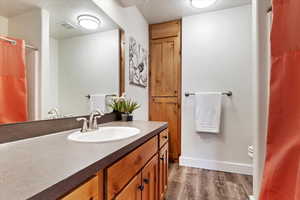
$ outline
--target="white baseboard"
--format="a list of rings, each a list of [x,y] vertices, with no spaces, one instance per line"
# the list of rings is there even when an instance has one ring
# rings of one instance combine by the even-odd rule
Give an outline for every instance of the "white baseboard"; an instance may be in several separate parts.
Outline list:
[[[179,160],[179,164],[182,166],[183,166],[206,169],[220,171],[235,173],[248,175],[252,175],[253,173],[253,168],[251,164],[236,163],[223,161],[209,160],[202,159],[198,159],[187,157],[183,157],[181,156]]]

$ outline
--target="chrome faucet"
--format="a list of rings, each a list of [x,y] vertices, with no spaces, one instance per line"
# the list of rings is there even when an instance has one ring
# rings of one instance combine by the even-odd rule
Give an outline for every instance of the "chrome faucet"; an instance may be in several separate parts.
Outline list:
[[[97,119],[101,118],[104,114],[101,110],[97,109],[97,110],[92,111],[89,118],[89,130],[94,130],[98,129],[98,126]],[[96,115],[98,116],[95,116]]]
[[[84,133],[88,132],[89,130],[88,131],[87,119],[83,117],[82,118],[78,118],[75,120],[79,121],[83,121],[83,125],[81,129],[81,132]]]
[[[97,110],[92,111],[89,117],[89,120],[86,120],[88,119],[84,117],[75,119],[78,121],[83,121],[83,125],[81,129],[81,132],[84,133],[95,130],[99,129],[98,128],[98,126],[97,119],[101,118],[104,114],[103,112],[97,109]]]

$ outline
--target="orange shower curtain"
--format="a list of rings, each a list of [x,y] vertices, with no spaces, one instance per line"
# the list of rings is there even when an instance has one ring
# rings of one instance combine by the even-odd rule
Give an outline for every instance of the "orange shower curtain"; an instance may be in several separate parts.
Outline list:
[[[13,39],[15,38],[8,38],[16,41],[16,46],[4,40],[0,40],[0,124],[9,123],[22,122],[27,120],[28,113],[27,108],[27,86],[26,82],[25,59],[25,44],[23,40]]]
[[[269,123],[267,143],[267,151],[265,167],[260,197],[260,200],[300,200],[300,0],[273,0],[273,23],[271,37],[271,44],[272,66],[271,74],[270,95]]]

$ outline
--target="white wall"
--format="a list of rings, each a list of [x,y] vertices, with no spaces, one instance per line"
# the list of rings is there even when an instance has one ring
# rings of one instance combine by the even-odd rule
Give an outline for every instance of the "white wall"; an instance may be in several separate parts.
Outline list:
[[[50,63],[48,68],[47,71],[48,76],[43,78],[48,79],[43,81],[46,82],[47,82],[47,90],[48,94],[47,103],[48,108],[47,109],[49,110],[53,108],[58,108],[58,79],[59,59],[59,41],[55,39],[50,37],[49,50]],[[46,106],[45,103],[44,106]]]
[[[181,164],[190,166],[237,172],[248,174],[252,174],[252,162],[247,153],[248,145],[252,144],[253,140],[254,123],[253,112],[253,69],[251,53],[251,5],[240,7],[197,15],[183,18],[182,51],[182,87],[183,93],[187,91],[197,92],[198,91],[221,91],[230,90],[234,93],[232,97],[224,97],[221,133],[216,135],[212,134],[200,133],[195,132],[194,125],[194,97],[187,98],[183,96],[182,118],[182,155],[180,159]]]
[[[48,114],[48,113],[50,105],[48,101],[49,96],[48,91],[48,89],[52,87],[50,86],[51,82],[45,82],[50,79],[48,79],[50,66],[49,67],[50,62],[50,58],[49,56],[50,54],[49,49],[50,41],[49,43],[50,38],[49,33],[50,35],[50,14],[45,10],[41,10],[41,38],[42,44],[40,50],[41,58],[41,62],[40,67],[41,65],[41,70],[40,75],[41,73],[40,79],[41,77],[40,83],[41,91],[40,89],[41,101],[41,110],[40,108],[41,117],[49,115]]]
[[[8,33],[8,19],[4,17],[0,16],[0,35],[7,35]]]
[[[85,96],[89,94],[119,94],[119,32],[116,28],[116,30],[76,37],[59,41],[59,96],[59,107],[63,114],[73,114],[78,115],[89,114],[90,111],[89,106],[89,101]]]
[[[148,120],[148,87],[146,88],[138,87],[134,85],[129,85],[129,53],[128,49],[129,39],[130,36],[134,37],[148,52],[148,45],[149,41],[148,34],[148,23],[136,7],[122,8],[116,1],[112,0],[107,1],[99,0],[93,0],[104,12],[114,20],[114,22],[118,24],[125,32],[126,41],[125,54],[126,52],[125,61],[126,66],[125,73],[126,71],[125,78],[125,90],[127,95],[137,101],[141,104],[141,108],[135,111],[135,119],[144,120]]]

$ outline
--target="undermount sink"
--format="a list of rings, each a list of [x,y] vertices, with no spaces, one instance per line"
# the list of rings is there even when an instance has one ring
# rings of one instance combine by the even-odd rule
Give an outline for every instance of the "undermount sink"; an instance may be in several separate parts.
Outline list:
[[[88,132],[81,133],[83,132],[77,131],[69,135],[67,139],[78,142],[96,143],[103,142],[108,142],[126,139],[137,135],[140,133],[140,130],[136,128],[128,127],[101,127],[97,130]]]

